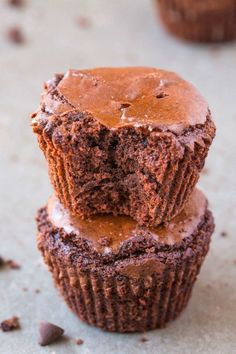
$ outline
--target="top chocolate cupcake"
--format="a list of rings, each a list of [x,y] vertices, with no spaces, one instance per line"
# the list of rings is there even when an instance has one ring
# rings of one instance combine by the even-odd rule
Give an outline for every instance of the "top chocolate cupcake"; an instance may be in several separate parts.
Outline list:
[[[45,155],[48,162],[50,178],[60,201],[74,214],[84,217],[99,213],[108,213],[130,215],[140,224],[155,225],[169,220],[179,213],[194,187],[197,181],[209,148],[215,133],[215,128],[207,104],[194,87],[173,73],[153,68],[135,67],[133,68],[102,68],[90,70],[70,70],[64,75],[57,75],[46,84],[39,111],[32,115],[32,124],[34,132],[38,135],[39,144]]]

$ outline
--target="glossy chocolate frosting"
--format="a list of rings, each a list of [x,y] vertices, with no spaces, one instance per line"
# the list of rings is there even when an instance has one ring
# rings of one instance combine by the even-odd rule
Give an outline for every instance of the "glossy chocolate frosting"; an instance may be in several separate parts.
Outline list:
[[[70,215],[63,207],[55,196],[50,197],[47,208],[49,219],[54,226],[58,228],[62,228],[67,234],[74,233],[83,238],[91,241],[95,249],[100,253],[117,252],[125,241],[144,233],[153,238],[158,242],[162,244],[171,245],[180,243],[185,238],[191,235],[196,230],[204,215],[207,208],[207,200],[201,191],[195,189],[182,212],[166,225],[161,225],[155,228],[149,229],[138,226],[134,220],[127,216],[98,215],[86,220]]]
[[[98,121],[110,129],[114,129],[126,126],[168,127],[169,130],[178,131],[187,128],[191,125],[202,124],[205,122],[208,111],[208,107],[206,102],[194,87],[174,73],[154,68],[142,67],[126,67],[122,68],[100,68],[89,70],[69,70],[61,79],[56,87],[57,95],[50,93],[51,83],[46,84],[46,92],[43,97],[42,104],[50,114],[57,115],[63,115],[73,110],[90,114]]]

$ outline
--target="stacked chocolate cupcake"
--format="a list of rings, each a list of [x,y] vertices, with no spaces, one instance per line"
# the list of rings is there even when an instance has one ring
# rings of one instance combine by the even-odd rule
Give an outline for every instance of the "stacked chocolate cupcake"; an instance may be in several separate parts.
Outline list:
[[[218,42],[236,39],[236,0],[155,0],[159,8],[160,16],[164,24],[168,31],[177,36],[186,40],[201,42]]]
[[[135,67],[131,68],[103,68],[91,70],[70,70],[64,75],[57,75],[46,84],[39,111],[32,116],[32,126],[48,162],[50,178],[56,194],[50,198],[47,205],[39,210],[37,218],[38,226],[38,245],[60,291],[69,306],[83,321],[110,331],[124,332],[143,331],[165,326],[167,322],[177,317],[187,304],[195,281],[208,250],[214,223],[207,201],[202,192],[195,188],[216,130],[207,104],[194,87],[173,73],[152,68]]]

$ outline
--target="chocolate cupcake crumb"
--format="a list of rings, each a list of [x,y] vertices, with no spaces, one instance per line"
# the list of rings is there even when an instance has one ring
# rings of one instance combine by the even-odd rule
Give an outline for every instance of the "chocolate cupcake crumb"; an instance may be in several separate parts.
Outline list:
[[[143,336],[143,337],[140,338],[140,341],[143,342],[147,342],[148,340],[148,338]]]
[[[91,20],[87,17],[83,16],[79,16],[77,19],[77,25],[78,23],[79,27],[84,28],[89,28],[91,25]]]
[[[23,44],[25,42],[25,38],[23,32],[21,28],[17,26],[12,26],[14,27],[9,28],[7,32],[7,36],[9,41],[15,44]]]
[[[226,231],[223,231],[219,234],[223,237],[227,237],[228,235]]]
[[[19,318],[20,317],[14,316],[12,318],[5,320],[0,323],[0,327],[3,332],[7,332],[12,331],[18,329],[20,329],[20,325]]]
[[[39,330],[39,338],[38,342],[41,346],[45,346],[50,344],[54,342],[60,338],[64,333],[64,329],[52,323],[46,322],[44,321],[40,323]]]
[[[18,263],[13,260],[10,259],[10,260],[5,261],[5,265],[11,269],[17,270],[21,269],[21,267]]]
[[[0,256],[0,268],[4,266],[5,263],[3,258]]]
[[[81,345],[85,342],[81,339],[77,339],[76,342],[77,345]]]
[[[6,260],[2,257],[0,255],[0,268],[4,268],[5,267],[16,270],[20,269],[21,267],[18,263],[13,260],[9,259],[11,260]]]
[[[8,0],[8,4],[11,6],[18,7],[23,7],[25,5],[25,1],[23,0]]]

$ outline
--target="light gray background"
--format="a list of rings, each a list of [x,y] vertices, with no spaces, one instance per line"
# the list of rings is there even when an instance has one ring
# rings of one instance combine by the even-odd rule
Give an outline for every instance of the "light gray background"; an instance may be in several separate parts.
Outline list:
[[[17,260],[22,266],[22,270],[0,271],[0,321],[15,314],[21,317],[22,330],[9,333],[0,333],[0,354],[31,354],[52,353],[63,354],[86,353],[167,353],[190,354],[200,353],[229,354],[236,353],[236,250],[235,234],[236,184],[235,180],[236,126],[236,43],[219,46],[201,46],[182,43],[168,36],[157,22],[151,2],[146,0],[28,0],[25,9],[11,9],[4,0],[0,0],[0,88],[0,255]],[[98,66],[121,66],[143,65],[156,66],[176,71],[196,85],[206,98],[212,110],[218,130],[206,167],[206,172],[202,176],[200,184],[207,194],[216,219],[216,229],[209,254],[207,258],[187,309],[180,318],[163,330],[147,333],[148,342],[142,344],[140,334],[129,335],[109,334],[81,323],[67,308],[54,289],[49,273],[42,263],[35,241],[36,229],[34,219],[36,209],[45,203],[51,191],[45,162],[29,126],[29,116],[38,106],[42,83],[56,72],[62,72],[70,68],[84,68]],[[76,346],[72,339],[44,348],[37,345],[37,326],[41,319],[49,320],[63,327],[70,338],[84,338],[83,346]],[[5,30],[13,24],[21,24],[28,42],[21,46],[10,44],[5,37]],[[80,28],[77,24],[77,16],[88,16],[91,22],[90,28]],[[220,235],[222,230],[227,230],[227,238]],[[36,288],[42,289],[40,294],[33,293]],[[27,286],[27,293],[21,290]]]

